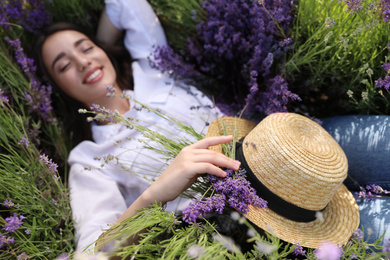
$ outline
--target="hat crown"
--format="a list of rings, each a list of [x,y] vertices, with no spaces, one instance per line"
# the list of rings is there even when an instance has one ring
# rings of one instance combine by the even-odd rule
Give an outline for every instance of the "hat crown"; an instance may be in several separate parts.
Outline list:
[[[246,136],[243,142],[243,152],[248,165],[258,180],[272,192],[286,201],[302,208],[316,211],[325,208],[346,177],[348,166],[347,159],[342,149],[329,133],[318,124],[303,116],[291,113],[274,113],[264,119]]]

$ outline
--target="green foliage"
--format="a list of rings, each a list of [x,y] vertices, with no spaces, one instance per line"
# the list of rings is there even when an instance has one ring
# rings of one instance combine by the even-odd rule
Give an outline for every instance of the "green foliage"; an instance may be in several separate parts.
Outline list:
[[[58,22],[63,21],[77,24],[91,30],[93,35],[96,30],[101,12],[104,7],[104,0],[85,0],[81,1],[77,0],[56,0],[54,1],[46,1],[46,6],[49,11],[52,15],[53,22]]]
[[[374,80],[386,74],[381,65],[387,61],[388,51],[386,47],[390,40],[390,25],[382,20],[381,11],[377,8],[369,9],[370,1],[363,1],[363,8],[357,13],[351,13],[345,1],[322,1],[300,0],[297,6],[296,17],[292,32],[294,43],[294,49],[287,59],[285,69],[294,92],[299,94],[304,104],[310,108],[310,114],[317,116],[329,116],[347,113],[370,114],[389,114],[389,93],[380,93],[374,84]],[[355,99],[350,99],[347,94],[349,90],[353,92]],[[368,92],[369,100],[361,97],[362,92]],[[369,84],[361,82],[368,79]],[[380,1],[375,1],[376,7]]]
[[[193,37],[196,32],[196,25],[199,20],[203,19],[206,15],[200,5],[201,0],[173,0],[169,1],[163,0],[149,0],[150,5],[151,4],[159,18],[163,26],[169,43],[171,47],[175,50],[179,50],[184,49],[187,45],[187,39]]]

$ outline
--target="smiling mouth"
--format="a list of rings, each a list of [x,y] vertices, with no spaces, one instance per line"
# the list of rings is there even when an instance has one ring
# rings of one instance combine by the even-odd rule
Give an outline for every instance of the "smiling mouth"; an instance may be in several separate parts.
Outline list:
[[[89,84],[94,83],[99,80],[102,76],[102,72],[103,72],[102,68],[99,68],[96,70],[85,79],[83,83],[85,84]]]

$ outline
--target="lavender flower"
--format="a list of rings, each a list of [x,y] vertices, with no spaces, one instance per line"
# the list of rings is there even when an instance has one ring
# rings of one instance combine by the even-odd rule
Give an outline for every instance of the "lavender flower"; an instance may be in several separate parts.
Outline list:
[[[4,228],[2,229],[10,233],[14,232],[15,231],[23,224],[22,220],[27,218],[21,215],[18,218],[17,213],[14,213],[14,215],[9,217],[5,219],[6,223]]]
[[[225,201],[226,197],[218,194],[213,196],[206,198],[202,200],[198,200],[194,199],[184,211],[182,212],[183,216],[183,220],[188,223],[192,223],[196,222],[197,219],[204,217],[208,213],[212,213],[217,212],[221,215],[225,206]]]
[[[22,137],[20,141],[17,143],[25,147],[28,147],[29,146],[29,142],[28,138],[24,137]]]
[[[4,235],[0,233],[0,249],[4,246],[2,245],[9,244],[13,244],[14,242],[14,238],[12,237],[7,237]]]
[[[389,194],[389,192],[388,191],[383,189],[381,186],[373,184],[366,186],[366,190],[367,190],[375,194]]]
[[[196,27],[197,33],[194,39],[189,40],[187,48],[178,54],[168,47],[159,47],[154,54],[153,65],[163,71],[167,72],[173,76],[187,79],[197,83],[199,87],[213,91],[216,95],[216,103],[225,114],[234,114],[245,106],[247,110],[265,113],[277,110],[282,112],[286,103],[297,98],[286,90],[287,84],[276,86],[278,90],[272,91],[274,81],[269,81],[273,65],[282,58],[285,52],[292,48],[292,39],[286,36],[291,24],[293,4],[291,0],[271,0],[262,2],[233,0],[224,1],[218,0],[207,0],[202,3],[202,7],[207,15],[207,19],[199,22]]]
[[[386,63],[382,65],[383,68],[386,72],[388,75],[390,72],[390,63]]]
[[[25,232],[25,234],[29,235],[30,233],[31,235],[32,230],[30,229],[26,229]]]
[[[374,195],[387,194],[389,194],[390,192],[386,190],[384,190],[381,186],[373,184],[369,185],[368,184],[365,188],[361,187],[361,191],[355,193],[359,198],[366,199],[370,199],[374,198]]]
[[[377,80],[375,82],[376,87],[380,88],[384,88],[384,89],[388,90],[390,86],[390,76],[388,75],[386,75],[384,79],[380,78]]]
[[[383,17],[383,21],[386,22],[388,22],[390,25],[390,1],[388,0],[382,0],[380,3],[382,13]]]
[[[293,253],[297,256],[301,255],[305,255],[306,253],[306,252],[303,248],[303,247],[298,244],[300,243],[294,245]]]
[[[330,242],[326,241],[324,242],[322,242],[319,248],[314,251],[314,253],[317,259],[320,260],[339,260],[343,253],[342,248]]]
[[[390,238],[389,238],[385,240],[382,250],[382,252],[386,253],[390,253]]]
[[[346,0],[343,2],[347,3],[348,7],[348,10],[352,13],[350,14],[355,14],[359,12],[363,7],[363,0],[354,0],[348,1],[350,0]]]
[[[248,212],[248,206],[250,205],[258,206],[263,208],[267,207],[267,202],[256,195],[256,191],[251,187],[249,182],[245,179],[242,171],[235,175],[233,170],[224,170],[228,175],[224,178],[219,178],[212,175],[207,175],[216,193],[215,195],[206,198],[202,200],[198,200],[194,199],[190,204],[183,212],[183,220],[189,223],[195,222],[196,219],[204,217],[208,213],[215,213],[222,214],[226,204],[235,209],[239,212],[244,214]]]
[[[14,202],[13,202],[10,200],[6,199],[3,204],[5,207],[10,208],[8,207],[13,207],[15,205]]]
[[[22,47],[19,39],[12,40],[6,36],[6,41],[14,48],[15,54],[15,58],[17,62],[21,67],[26,76],[29,78],[31,87],[30,93],[25,93],[25,97],[33,110],[43,117],[46,121],[51,122],[55,120],[51,116],[52,107],[51,103],[51,99],[52,87],[43,85],[41,83],[37,78],[35,74],[36,70],[36,66],[34,64],[34,60],[26,56]]]
[[[17,260],[28,260],[29,258],[29,256],[24,252],[22,253],[21,254],[17,256]]]
[[[1,1],[0,6],[0,24],[3,28],[8,29],[11,23],[15,23],[20,25],[26,30],[33,33],[39,33],[43,27],[47,25],[51,22],[51,18],[50,14],[46,9],[43,2],[39,0],[27,0],[23,1],[17,0],[9,0],[7,1]]]
[[[39,158],[41,162],[42,162],[46,165],[47,165],[50,171],[53,175],[53,178],[58,181],[59,180],[58,171],[58,165],[51,160],[53,159],[49,159],[45,154],[41,154]]]
[[[353,233],[351,238],[356,241],[361,241],[364,237],[364,235],[362,230],[358,228],[359,229],[356,229]]]
[[[3,103],[7,103],[9,102],[9,98],[5,95],[4,96],[4,92],[0,87],[0,105],[5,104]]]

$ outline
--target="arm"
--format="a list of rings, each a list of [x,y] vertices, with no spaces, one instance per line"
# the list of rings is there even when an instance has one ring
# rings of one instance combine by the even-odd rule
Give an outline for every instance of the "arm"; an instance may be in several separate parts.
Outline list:
[[[112,24],[108,27],[114,26],[117,30],[125,31],[124,43],[127,49],[130,53],[133,59],[147,59],[156,46],[161,45],[166,45],[167,43],[164,31],[157,17],[147,0],[105,0],[106,8],[102,15],[102,27],[98,29],[98,38],[109,38],[109,36],[100,36],[108,32],[104,29],[107,24]],[[111,21],[108,23],[104,22],[107,19]]]
[[[222,154],[208,149],[209,146],[232,142],[233,136],[219,136],[206,138],[191,145],[184,148],[153,184],[146,190],[141,195],[118,219],[115,223],[119,223],[126,219],[135,215],[140,210],[146,208],[155,203],[164,204],[175,199],[184,191],[194,183],[197,178],[204,173],[208,173],[220,177],[226,177],[226,174],[220,167],[238,170],[240,163]],[[110,233],[116,230],[110,230],[103,234],[104,238],[109,240]],[[104,245],[98,242],[96,248],[102,248]],[[127,243],[134,243],[134,240]]]
[[[120,30],[116,27],[114,25],[111,21],[108,16],[105,8],[102,13],[100,18],[98,27],[97,31],[97,35],[96,35],[99,40],[108,45],[113,45],[119,40],[122,35],[122,31]]]

